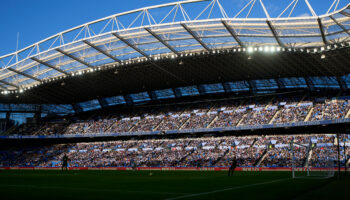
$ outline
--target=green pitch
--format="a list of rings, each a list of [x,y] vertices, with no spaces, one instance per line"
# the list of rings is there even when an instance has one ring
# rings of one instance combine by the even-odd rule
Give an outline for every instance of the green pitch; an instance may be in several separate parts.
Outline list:
[[[214,199],[218,200],[223,199],[270,199],[341,199],[348,198],[348,190],[350,187],[350,179],[345,177],[339,180],[333,179],[325,179],[321,180],[309,179],[290,179],[290,172],[235,172],[234,176],[228,178],[226,172],[200,171],[86,171],[70,171],[63,173],[56,171],[0,171],[0,199],[20,199],[24,200],[33,199],[45,199],[49,200],[56,199],[128,199],[177,200]]]

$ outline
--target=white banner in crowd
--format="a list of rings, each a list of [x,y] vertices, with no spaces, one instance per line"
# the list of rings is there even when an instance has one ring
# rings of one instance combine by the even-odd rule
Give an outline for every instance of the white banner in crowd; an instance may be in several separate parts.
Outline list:
[[[125,149],[123,148],[119,148],[115,149],[115,151],[125,151]]]
[[[209,150],[210,149],[214,149],[216,147],[214,146],[206,146],[202,147],[202,149]]]
[[[136,148],[129,148],[128,151],[134,151],[135,152],[139,150]]]
[[[227,110],[223,111],[223,113],[232,113],[234,111],[232,110]]]

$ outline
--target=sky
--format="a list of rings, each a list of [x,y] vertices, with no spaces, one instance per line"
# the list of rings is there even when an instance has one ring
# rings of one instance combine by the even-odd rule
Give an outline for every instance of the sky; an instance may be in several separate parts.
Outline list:
[[[70,28],[101,18],[114,14],[138,8],[176,1],[177,0],[2,0],[0,6],[0,56],[16,51],[17,37],[18,33],[19,37],[18,49],[21,49],[55,34]],[[292,0],[264,0],[267,8],[273,16],[277,16]],[[251,0],[220,0],[224,8],[230,8],[226,10],[230,17],[247,3]],[[309,0],[314,7],[317,14],[325,13],[334,0]],[[301,16],[310,15],[306,9],[305,3],[297,11],[297,16]],[[339,7],[346,5],[350,0],[341,0]],[[260,13],[257,10],[254,14]],[[193,8],[194,11],[201,12]]]

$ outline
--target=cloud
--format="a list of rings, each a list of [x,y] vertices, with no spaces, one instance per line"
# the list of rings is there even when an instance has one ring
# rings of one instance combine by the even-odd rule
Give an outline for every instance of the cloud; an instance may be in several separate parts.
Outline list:
[[[308,13],[304,13],[297,16],[298,17],[308,17],[312,16]]]

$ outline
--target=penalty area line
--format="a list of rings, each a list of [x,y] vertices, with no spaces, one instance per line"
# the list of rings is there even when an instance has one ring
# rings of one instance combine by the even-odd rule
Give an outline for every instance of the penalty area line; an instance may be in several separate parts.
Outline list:
[[[175,197],[169,198],[164,199],[166,200],[173,200],[187,198],[192,197],[205,195],[222,192],[239,189],[245,188],[252,187],[256,186],[269,184],[283,181],[288,180],[291,178],[286,178],[284,179],[279,179],[271,181],[269,181],[258,183],[246,185],[233,187],[229,188],[222,189],[210,191],[208,192],[197,193],[186,195]]]

